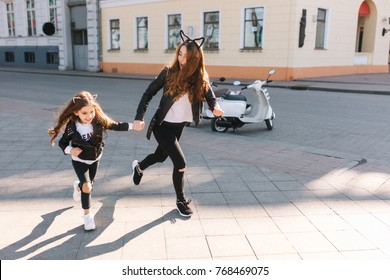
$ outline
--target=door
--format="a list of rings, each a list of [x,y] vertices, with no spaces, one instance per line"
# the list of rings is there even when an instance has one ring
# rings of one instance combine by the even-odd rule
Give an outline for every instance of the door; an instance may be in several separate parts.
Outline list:
[[[73,54],[73,58],[74,70],[87,70],[88,64],[88,49],[87,34],[87,30],[85,29],[82,29],[78,30],[72,30],[72,36]]]

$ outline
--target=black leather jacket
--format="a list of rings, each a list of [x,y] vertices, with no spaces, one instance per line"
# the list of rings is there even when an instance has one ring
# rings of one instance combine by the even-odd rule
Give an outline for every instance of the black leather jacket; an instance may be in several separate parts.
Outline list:
[[[157,93],[160,89],[164,88],[164,93],[168,90],[165,84],[169,68],[165,67],[155,79],[151,83],[146,90],[142,97],[137,109],[135,120],[143,121],[146,110],[151,100]],[[156,122],[159,126],[162,123],[166,115],[174,102],[172,96],[170,96],[163,94],[161,98],[160,103],[155,116],[156,118]],[[216,105],[217,101],[211,86],[210,86],[207,92],[204,93],[204,96],[212,112]],[[192,103],[192,109],[193,119],[196,125],[200,122],[200,111],[202,104],[196,101]]]
[[[85,160],[96,160],[102,152],[104,145],[103,137],[104,127],[99,123],[94,124],[94,132],[89,141],[84,141],[79,133],[76,129],[76,125],[74,121],[70,120],[67,124],[64,133],[59,141],[59,145],[65,155],[65,149],[71,144],[72,147],[76,147],[81,149],[83,151],[79,154],[78,158]],[[118,131],[129,131],[129,123],[125,122],[117,122],[113,124],[107,129]]]

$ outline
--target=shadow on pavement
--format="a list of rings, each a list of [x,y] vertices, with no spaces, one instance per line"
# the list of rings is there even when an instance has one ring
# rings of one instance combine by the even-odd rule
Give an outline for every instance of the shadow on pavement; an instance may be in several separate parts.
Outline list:
[[[113,215],[115,210],[115,203],[121,197],[117,196],[113,205],[112,197],[108,197],[101,200],[102,206],[95,215],[95,219],[100,226],[95,231],[89,232],[84,231],[83,226],[78,226],[63,233],[55,236],[31,246],[33,241],[42,236],[49,230],[55,218],[73,207],[64,208],[42,215],[43,221],[36,226],[29,235],[0,250],[0,258],[11,260],[26,258],[31,252],[36,254],[28,259],[35,260],[51,260],[80,259],[87,259],[99,256],[111,252],[116,251],[135,238],[145,233],[149,230],[165,222],[175,223],[177,219],[185,219],[178,214],[176,210],[172,210],[159,218],[152,221],[132,231],[113,241],[93,246],[88,246],[102,234],[114,221]],[[68,239],[60,244],[38,253],[39,250],[68,236]],[[81,244],[75,248],[75,243]],[[21,250],[22,248],[28,246],[28,248]],[[85,238],[88,233],[89,237]]]

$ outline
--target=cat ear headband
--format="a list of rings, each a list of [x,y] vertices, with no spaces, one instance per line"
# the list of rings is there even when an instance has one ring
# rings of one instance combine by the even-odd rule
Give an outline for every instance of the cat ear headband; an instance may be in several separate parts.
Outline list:
[[[199,49],[203,44],[205,39],[204,37],[203,37],[192,39],[189,38],[183,31],[184,30],[180,30],[180,35],[183,42],[190,42],[188,43],[194,42]]]
[[[78,102],[76,101],[79,100],[83,99],[83,97],[77,96],[76,96],[72,98],[73,102],[74,103]],[[95,94],[93,95],[92,96],[95,101],[97,98],[97,94]]]

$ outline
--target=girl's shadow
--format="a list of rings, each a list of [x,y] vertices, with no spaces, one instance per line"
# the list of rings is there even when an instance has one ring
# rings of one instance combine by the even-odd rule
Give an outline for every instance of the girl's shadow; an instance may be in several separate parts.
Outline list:
[[[161,217],[125,234],[114,241],[92,246],[85,247],[93,241],[112,224],[114,220],[113,216],[116,202],[121,197],[117,196],[110,196],[99,201],[103,204],[95,215],[96,220],[99,221],[99,228],[92,232],[85,232],[82,226],[78,226],[63,233],[50,238],[21,251],[20,249],[28,245],[40,236],[44,235],[57,216],[74,207],[68,207],[43,215],[43,221],[37,225],[29,235],[18,241],[0,250],[0,259],[18,259],[23,258],[31,254],[44,247],[67,237],[68,239],[62,243],[41,252],[29,258],[36,260],[50,260],[83,259],[95,257],[101,255],[118,250],[133,239],[139,236],[158,225],[168,221],[175,223],[177,219],[185,219],[178,215],[177,210],[172,210]],[[81,251],[85,252],[87,248],[87,255],[78,256]],[[84,236],[88,235],[88,242],[85,242]],[[104,206],[109,204],[109,208]]]
[[[41,236],[45,234],[57,216],[61,215],[64,212],[74,207],[72,206],[70,207],[64,208],[42,215],[43,220],[32,230],[30,234],[18,241],[5,247],[0,250],[0,259],[17,259],[22,258],[32,253],[49,242],[46,241],[44,242],[45,244],[41,243],[32,246],[24,250],[20,250]]]

